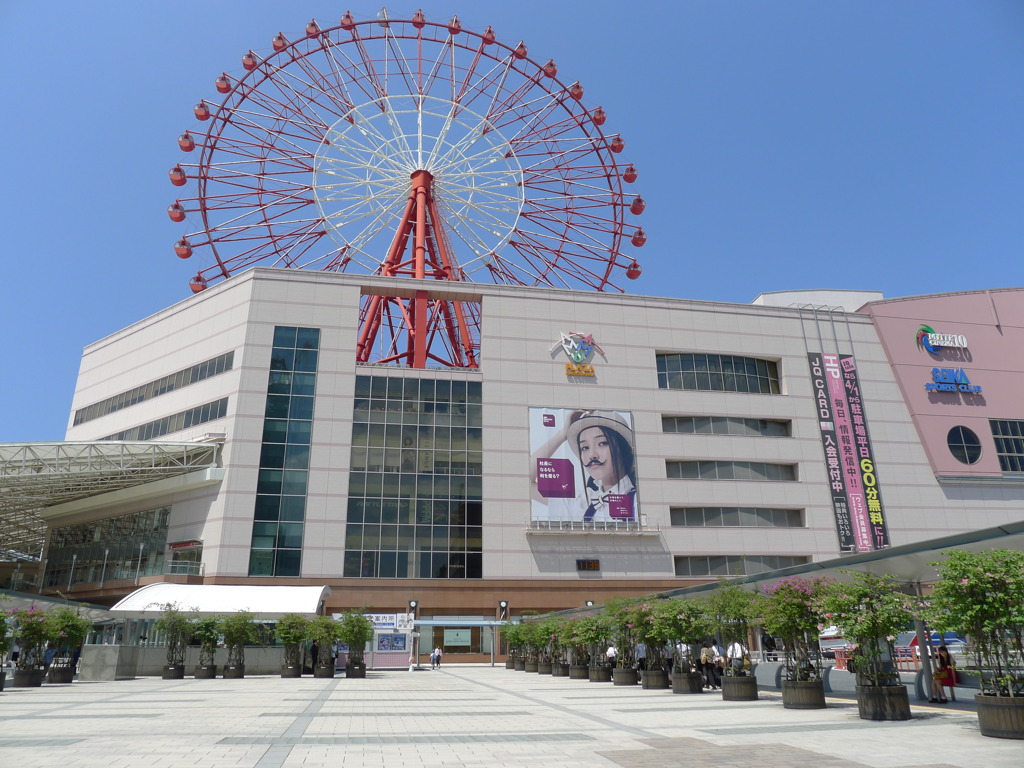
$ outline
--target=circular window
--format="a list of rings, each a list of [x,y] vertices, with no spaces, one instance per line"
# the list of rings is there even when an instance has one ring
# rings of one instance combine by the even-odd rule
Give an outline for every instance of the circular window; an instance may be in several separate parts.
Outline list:
[[[962,463],[970,465],[975,463],[981,458],[981,444],[977,434],[970,429],[962,426],[958,426],[951,429],[947,436],[947,444],[950,451],[955,458]]]

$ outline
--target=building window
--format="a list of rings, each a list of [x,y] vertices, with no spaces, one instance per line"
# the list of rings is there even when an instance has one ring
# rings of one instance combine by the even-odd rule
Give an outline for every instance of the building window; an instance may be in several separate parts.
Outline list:
[[[71,584],[107,582],[163,573],[170,507],[152,509],[54,529],[51,533],[47,552],[45,585],[65,589]]]
[[[344,568],[344,577],[482,579],[482,384],[478,381],[458,381],[366,375],[356,377],[356,384]]]
[[[797,464],[779,464],[760,462],[703,460],[697,461],[666,461],[667,478],[714,480],[797,481]]]
[[[227,397],[189,409],[158,420],[100,438],[101,440],[124,441],[147,441],[188,428],[224,418],[227,413]]]
[[[806,556],[744,555],[697,555],[693,556],[678,556],[674,558],[676,576],[694,577],[733,576],[757,574],[806,564],[810,562],[810,558]]]
[[[718,416],[662,416],[663,432],[747,436],[787,437],[791,435],[791,421]]]
[[[76,411],[73,424],[76,426],[100,417],[220,374],[232,369],[234,352],[232,351],[119,394]]]
[[[804,526],[804,513],[802,509],[784,509],[753,507],[684,507],[670,509],[671,526],[676,527],[777,527],[799,528]]]
[[[954,457],[960,462],[969,465],[974,464],[981,458],[981,444],[977,434],[967,427],[957,426],[949,431],[947,437],[947,446]]]
[[[659,388],[680,390],[738,392],[777,394],[781,392],[777,361],[728,355],[702,354],[660,353],[656,357]]]
[[[1016,420],[989,420],[1000,464],[1001,470],[1005,472],[1024,472],[1024,421]]]
[[[275,327],[270,366],[251,544],[249,576],[300,576],[311,437],[318,358],[320,331],[314,328]]]

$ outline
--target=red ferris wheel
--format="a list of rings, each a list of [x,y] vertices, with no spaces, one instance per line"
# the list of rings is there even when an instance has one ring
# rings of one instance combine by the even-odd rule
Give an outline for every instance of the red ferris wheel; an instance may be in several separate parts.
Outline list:
[[[637,179],[636,168],[616,162],[625,145],[620,135],[604,133],[605,110],[583,106],[583,86],[561,80],[553,60],[541,64],[530,58],[525,44],[503,45],[490,27],[479,34],[462,28],[457,16],[446,23],[429,22],[419,10],[408,20],[391,19],[384,10],[375,20],[356,21],[349,12],[331,27],[311,21],[297,41],[278,33],[266,55],[251,50],[242,55],[242,74],[216,78],[220,102],[201,100],[194,109],[199,126],[180,135],[178,145],[192,159],[170,169],[170,182],[193,193],[168,207],[169,218],[195,228],[174,244],[179,258],[198,257],[203,265],[190,283],[194,291],[256,265],[450,281],[621,291],[614,280],[640,276],[639,262],[624,249],[645,244],[644,230],[626,220],[644,212],[644,199],[625,189]],[[419,368],[435,366],[476,367],[479,363],[479,311],[475,302],[440,298],[425,289],[400,296],[367,295],[362,298],[357,354],[358,362],[396,363]]]

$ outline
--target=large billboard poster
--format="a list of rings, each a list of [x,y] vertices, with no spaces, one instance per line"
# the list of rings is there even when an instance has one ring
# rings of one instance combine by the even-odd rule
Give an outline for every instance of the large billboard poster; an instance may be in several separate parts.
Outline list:
[[[602,522],[639,520],[633,420],[630,412],[622,411],[551,408],[529,408],[532,494],[532,521],[543,522],[563,521]]]
[[[823,353],[810,353],[808,357],[818,416],[820,433],[828,471],[840,548],[841,552],[868,551],[889,547],[889,541],[860,392],[855,360],[852,356]]]

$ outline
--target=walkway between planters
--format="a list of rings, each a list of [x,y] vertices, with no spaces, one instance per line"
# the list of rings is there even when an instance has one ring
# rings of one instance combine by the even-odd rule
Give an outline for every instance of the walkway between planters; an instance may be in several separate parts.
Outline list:
[[[806,711],[784,710],[778,692],[762,690],[759,702],[723,702],[719,693],[689,695],[511,671],[500,666],[447,664],[439,670],[368,672],[367,679],[283,679],[279,677],[168,681],[154,678],[5,690],[0,696],[0,765],[24,768],[134,768],[154,766],[285,768],[319,766],[442,766],[591,768],[595,766],[650,768],[740,766],[744,768],[789,768],[797,764],[819,768],[1020,768],[1024,743],[981,737],[969,695],[955,705],[921,705],[911,698],[914,720],[894,724],[860,721],[853,698],[829,697],[826,710]]]

